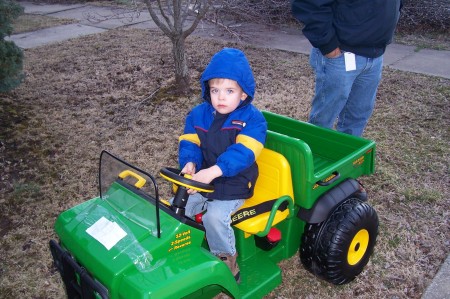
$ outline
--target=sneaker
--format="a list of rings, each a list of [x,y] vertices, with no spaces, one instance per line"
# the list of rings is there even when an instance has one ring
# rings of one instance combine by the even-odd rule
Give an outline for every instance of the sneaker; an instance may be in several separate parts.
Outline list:
[[[236,252],[236,254],[232,256],[230,255],[219,255],[218,257],[229,267],[231,272],[233,275],[237,283],[240,283],[240,270],[236,260],[238,255]]]

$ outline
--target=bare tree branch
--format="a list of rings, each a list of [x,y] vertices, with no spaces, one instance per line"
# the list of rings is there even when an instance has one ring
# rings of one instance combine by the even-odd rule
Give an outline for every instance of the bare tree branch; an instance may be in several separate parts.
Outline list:
[[[161,14],[166,21],[166,23],[163,23],[155,12],[150,1],[151,0],[143,0],[146,5],[152,19],[158,27],[162,30],[165,35],[170,36],[171,34],[171,29],[173,29],[169,27],[170,22],[166,15],[163,12],[160,5],[160,1],[158,0],[158,4],[160,8]]]
[[[194,21],[191,26],[187,29],[185,31],[183,34],[186,37],[190,35],[196,28],[201,20],[204,18],[210,7],[212,3],[212,0],[207,0],[205,1],[200,1],[198,6],[196,8],[194,5],[194,13],[196,13],[196,16]]]
[[[143,0],[146,5],[151,17],[156,25],[162,30],[164,34],[170,38],[173,46],[172,51],[172,55],[174,59],[175,71],[175,83],[179,93],[186,93],[190,90],[189,81],[189,75],[185,50],[185,40],[196,28],[200,21],[205,15],[213,0],[195,0],[193,4],[191,0]],[[194,15],[194,20],[189,24],[189,15]]]

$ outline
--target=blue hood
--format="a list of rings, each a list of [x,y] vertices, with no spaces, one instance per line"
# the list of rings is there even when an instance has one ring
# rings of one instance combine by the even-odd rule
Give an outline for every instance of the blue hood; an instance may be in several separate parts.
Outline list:
[[[232,48],[225,48],[213,56],[210,62],[203,73],[200,79],[200,83],[202,88],[202,98],[209,103],[211,102],[210,98],[208,80],[217,78],[230,79],[236,81],[248,96],[245,102],[250,103],[253,99],[255,91],[255,82],[250,65],[244,53],[240,50]]]

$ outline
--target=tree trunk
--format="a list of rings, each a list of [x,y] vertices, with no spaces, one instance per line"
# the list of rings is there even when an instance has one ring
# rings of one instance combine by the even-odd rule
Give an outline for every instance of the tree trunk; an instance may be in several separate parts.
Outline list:
[[[195,29],[208,10],[211,5],[213,0],[198,0],[194,1],[188,0],[173,0],[169,1],[161,0],[144,0],[152,19],[155,23],[172,42],[172,55],[174,59],[175,69],[175,88],[174,93],[182,95],[188,95],[191,91],[189,74],[187,60],[185,56],[185,40]],[[195,13],[195,20],[190,24],[185,24],[190,13]]]
[[[191,89],[190,88],[190,78],[187,63],[185,51],[185,38],[182,34],[181,36],[177,37],[171,39],[173,45],[172,54],[174,59],[175,71],[175,84],[177,88],[177,92],[180,94],[186,95],[190,93]]]

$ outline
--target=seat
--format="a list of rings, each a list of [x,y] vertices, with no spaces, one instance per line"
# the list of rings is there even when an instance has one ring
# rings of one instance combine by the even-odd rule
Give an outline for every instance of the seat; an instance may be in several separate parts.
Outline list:
[[[274,205],[271,211],[260,214],[238,223],[233,226],[245,232],[247,236],[251,235],[266,236],[271,227],[281,222],[289,216],[294,207],[293,198],[293,193],[292,180],[290,166],[286,158],[282,155],[270,149],[264,148],[258,158],[257,162],[259,170],[259,175],[255,185],[254,194],[251,198],[247,199],[243,205],[234,215],[239,215],[239,211],[246,210],[248,212],[253,207],[267,201],[276,200]],[[278,210],[277,207],[285,201],[288,201],[288,208],[283,211]]]

